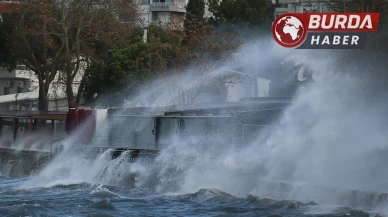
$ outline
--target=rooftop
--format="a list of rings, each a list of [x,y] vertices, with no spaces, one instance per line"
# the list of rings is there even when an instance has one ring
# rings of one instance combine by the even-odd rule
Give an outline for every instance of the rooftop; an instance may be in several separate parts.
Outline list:
[[[238,113],[261,110],[267,110],[282,109],[291,104],[292,98],[284,97],[255,97],[253,98],[243,98],[238,102],[228,102],[209,104],[199,104],[181,105],[162,107],[149,108],[145,107],[139,107],[119,108],[109,109],[109,114],[115,116],[143,116],[148,117],[165,115],[163,116],[178,115],[192,115],[196,116],[201,115],[214,115],[218,116],[233,115]]]
[[[37,119],[56,120],[65,120],[66,118],[67,113],[63,112],[54,112],[36,111],[0,111],[0,118],[28,118]]]

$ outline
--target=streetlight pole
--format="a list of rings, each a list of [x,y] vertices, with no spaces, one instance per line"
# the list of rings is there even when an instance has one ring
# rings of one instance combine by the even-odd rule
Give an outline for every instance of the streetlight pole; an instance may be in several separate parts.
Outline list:
[[[16,101],[16,106],[15,110],[18,110],[18,101],[17,100],[19,93],[16,93],[15,97]]]

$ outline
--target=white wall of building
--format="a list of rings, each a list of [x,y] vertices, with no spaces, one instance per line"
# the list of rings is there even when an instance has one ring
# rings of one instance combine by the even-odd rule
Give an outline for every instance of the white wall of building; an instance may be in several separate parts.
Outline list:
[[[286,13],[293,13],[314,12],[329,12],[331,11],[329,7],[321,0],[279,0],[279,3],[283,4],[283,6],[278,8],[275,8],[275,18],[281,14]]]
[[[93,139],[93,144],[100,145],[104,145],[108,144],[109,130],[109,124],[107,120],[108,110],[106,109],[97,109],[96,112],[96,122],[95,135]]]
[[[31,70],[18,69],[11,71],[11,72],[4,68],[0,68],[0,109],[9,110],[37,110],[39,86],[38,80],[35,74]],[[59,77],[60,75],[58,72],[53,81],[50,85],[48,95],[48,104],[49,110],[53,111],[60,110],[67,110],[67,101],[66,97],[65,86]],[[75,77],[73,84],[73,91],[75,95],[77,94],[79,85],[83,75],[84,71],[80,69],[80,71]],[[6,87],[7,82],[12,80],[13,85],[9,89],[8,95],[4,95],[4,87]],[[18,93],[19,81],[24,81],[24,86],[23,93]]]
[[[156,18],[158,19],[155,19],[159,22],[160,21],[162,23],[167,23],[169,21],[170,13],[171,12],[157,12],[156,14]]]
[[[182,17],[182,19],[185,15],[186,7],[189,1],[190,0],[164,0],[163,2],[160,0],[141,0],[140,3],[140,9],[142,14],[141,17],[142,23],[144,27],[148,26],[150,24],[156,24],[160,21],[162,23],[168,22],[169,20],[170,15],[174,14],[174,16]],[[169,8],[164,8],[159,11],[154,9],[155,10],[151,11],[151,5],[156,4],[154,5],[164,4],[165,2],[168,7]],[[208,0],[205,0],[205,17],[211,17],[212,13],[208,10]]]
[[[234,101],[238,101],[242,98],[247,97],[269,97],[270,83],[272,82],[269,80],[257,77],[247,77],[244,79],[236,81],[236,79],[231,78],[231,80],[227,79],[226,81],[227,93],[227,101],[233,102]],[[256,82],[256,84],[253,83]]]
[[[205,0],[205,12],[204,17],[208,17],[207,18],[214,16],[213,15],[209,10],[208,3],[207,5],[208,1],[209,0]]]
[[[150,5],[140,5],[139,8],[140,6],[141,20],[141,25],[145,27],[151,24],[152,18],[152,14],[150,10]]]
[[[257,92],[257,96],[260,97],[269,97],[269,88],[271,81],[266,79],[261,78],[257,78],[257,88],[258,88]]]
[[[227,86],[227,90],[228,92],[227,97],[227,101],[231,102],[238,101],[243,97],[246,95],[246,91],[244,85],[241,83],[235,83],[237,84],[232,84]]]

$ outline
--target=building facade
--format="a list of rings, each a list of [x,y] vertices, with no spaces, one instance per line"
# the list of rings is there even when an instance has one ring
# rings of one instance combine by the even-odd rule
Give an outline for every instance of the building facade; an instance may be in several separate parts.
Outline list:
[[[38,80],[32,71],[18,67],[17,69],[10,71],[0,67],[0,110],[5,111],[11,110],[28,111],[38,111]],[[66,93],[57,76],[49,87],[48,96],[48,111],[67,111],[68,107]],[[77,75],[73,84],[73,92],[77,94],[82,75]]]
[[[186,8],[189,0],[141,0],[140,5],[142,16],[143,26],[146,27],[152,24],[157,25],[162,24],[160,25],[164,26],[170,21],[172,17],[183,20],[186,14]],[[208,10],[208,6],[207,4],[208,0],[204,0],[205,2],[205,17],[211,17],[212,13]]]
[[[224,71],[225,79],[225,83],[227,94],[226,100],[225,101],[229,102],[233,102],[238,101],[243,98],[258,97],[269,97],[270,87],[271,81],[267,79],[262,78],[250,73],[245,73],[244,70],[237,70],[226,68],[222,68]]]
[[[142,0],[140,7],[142,15],[143,26],[146,27],[152,24],[155,25],[161,24],[163,26],[167,24],[173,16],[179,19],[184,19],[186,12],[186,6],[189,0]]]
[[[18,76],[15,70],[9,71],[3,68],[0,68],[0,110],[16,110],[19,108],[23,110],[34,110],[34,108],[37,108],[37,104],[31,103],[27,98],[23,96],[29,93],[31,87],[31,83],[30,79],[22,76]],[[22,98],[18,103],[17,102],[19,96],[23,97]]]
[[[331,11],[327,4],[326,5],[325,1],[319,0],[273,0],[273,3],[276,3],[280,5],[280,7],[275,8],[275,18],[280,15],[284,13],[301,13],[322,12],[329,12]]]

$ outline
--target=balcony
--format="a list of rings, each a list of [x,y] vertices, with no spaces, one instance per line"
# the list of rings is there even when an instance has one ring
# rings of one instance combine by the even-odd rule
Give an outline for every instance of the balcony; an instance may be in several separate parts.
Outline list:
[[[178,12],[185,13],[186,11],[186,4],[184,0],[167,0],[169,1],[159,2],[154,2],[150,3],[150,10],[154,12]]]
[[[168,8],[169,6],[170,5],[175,3],[173,2],[154,2],[150,4],[151,8]]]
[[[327,0],[279,0],[279,3],[285,4],[286,6],[287,7],[282,6],[284,7],[275,8],[275,17],[276,17],[286,11],[283,10],[287,10],[286,12],[291,13],[307,13],[326,12],[330,12],[332,11],[326,3]],[[346,1],[348,0],[343,0]]]

